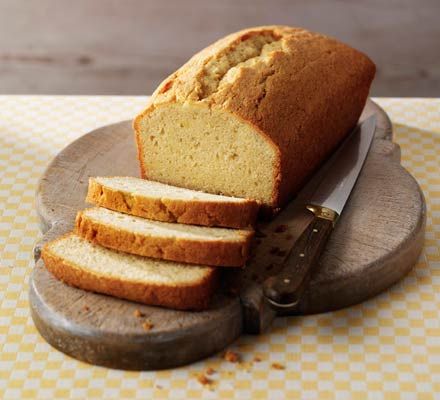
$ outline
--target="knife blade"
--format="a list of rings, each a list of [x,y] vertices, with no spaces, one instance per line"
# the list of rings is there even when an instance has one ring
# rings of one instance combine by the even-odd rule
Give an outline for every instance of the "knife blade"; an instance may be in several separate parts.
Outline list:
[[[278,311],[284,313],[294,308],[299,302],[313,271],[336,223],[355,185],[369,151],[375,133],[376,119],[373,115],[360,124],[349,136],[338,149],[322,179],[305,207],[315,215],[313,219],[295,243],[285,261],[284,266],[278,275],[268,278],[263,284],[263,294],[270,305]]]

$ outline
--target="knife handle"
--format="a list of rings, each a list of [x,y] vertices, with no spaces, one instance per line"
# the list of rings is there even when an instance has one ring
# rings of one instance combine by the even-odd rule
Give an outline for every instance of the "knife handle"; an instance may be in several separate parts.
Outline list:
[[[305,289],[309,281],[313,268],[317,265],[319,258],[325,247],[333,228],[337,215],[334,211],[322,207],[312,206],[306,207],[316,215],[295,243],[285,262],[284,266],[280,273],[267,279],[263,285],[263,292],[266,298],[272,306],[279,311],[287,311],[298,304]]]

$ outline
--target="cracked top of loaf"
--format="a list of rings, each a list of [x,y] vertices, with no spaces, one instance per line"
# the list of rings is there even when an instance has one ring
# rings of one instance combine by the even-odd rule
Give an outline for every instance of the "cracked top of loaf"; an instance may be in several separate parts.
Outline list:
[[[300,28],[284,26],[262,26],[247,29],[228,35],[197,53],[185,64],[161,83],[150,98],[146,112],[163,103],[199,103],[213,107],[226,109],[259,127],[262,132],[272,131],[271,139],[279,145],[286,145],[280,141],[286,136],[273,134],[280,130],[272,125],[274,119],[272,114],[276,109],[279,128],[285,113],[297,112],[299,121],[313,110],[313,102],[303,102],[302,110],[295,98],[303,99],[307,91],[320,90],[313,83],[319,81],[316,77],[316,67],[328,69],[330,79],[332,70],[337,70],[342,79],[362,78],[368,86],[375,73],[375,66],[366,55],[332,38]],[[295,82],[299,82],[297,91],[286,92]],[[344,65],[345,74],[341,74],[340,65]],[[289,109],[291,104],[295,104],[295,110]],[[284,103],[285,107],[279,105],[280,101]],[[339,82],[333,84],[338,87]]]

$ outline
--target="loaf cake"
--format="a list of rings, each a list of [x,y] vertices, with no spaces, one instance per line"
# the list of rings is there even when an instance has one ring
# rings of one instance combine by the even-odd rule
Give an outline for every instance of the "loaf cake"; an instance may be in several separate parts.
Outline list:
[[[215,226],[237,228],[244,228],[255,224],[259,206],[256,201],[246,199],[222,196],[171,186],[157,182],[131,177],[98,177],[90,178],[86,202],[117,211],[149,219],[160,221],[209,226]]]
[[[75,232],[81,237],[105,247],[137,255],[189,263],[228,267],[239,267],[244,265],[248,257],[253,230],[243,230],[187,225],[156,221],[133,216],[102,208],[96,207],[77,212]]]
[[[301,185],[356,124],[366,101],[376,68],[367,56],[334,39],[302,29],[282,26],[265,26],[248,29],[229,35],[201,51],[159,85],[149,101],[146,109],[135,118],[134,125],[142,177],[173,185],[212,193],[253,199],[272,210],[283,206],[299,189]]]
[[[46,244],[43,248],[41,255],[47,269],[57,278],[68,284],[82,289],[115,296],[121,298],[151,305],[155,305],[184,310],[201,310],[207,307],[217,281],[217,270],[211,267],[185,264],[147,258],[110,250],[90,242],[74,234],[70,234]]]

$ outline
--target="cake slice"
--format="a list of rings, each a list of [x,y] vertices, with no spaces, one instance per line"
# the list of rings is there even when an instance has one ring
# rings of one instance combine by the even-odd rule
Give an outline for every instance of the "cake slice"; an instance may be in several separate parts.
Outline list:
[[[103,208],[94,207],[78,212],[76,219],[76,233],[81,237],[105,247],[129,253],[150,257],[196,264],[204,264],[213,266],[236,267],[243,266],[248,258],[253,230],[241,230],[222,228],[217,228],[155,221],[125,214]]]
[[[155,305],[184,310],[199,310],[207,308],[216,283],[216,269],[211,267],[185,264],[159,260],[113,251],[92,243],[74,234],[69,234],[45,245],[42,250],[42,258],[47,269],[57,278],[68,284],[82,289],[110,295],[151,305]]]
[[[97,177],[89,179],[89,186],[86,201],[96,205],[117,211],[158,221],[173,222],[185,224],[239,228],[247,227],[254,224],[258,213],[258,203],[252,200],[210,194],[177,187],[133,177]]]

